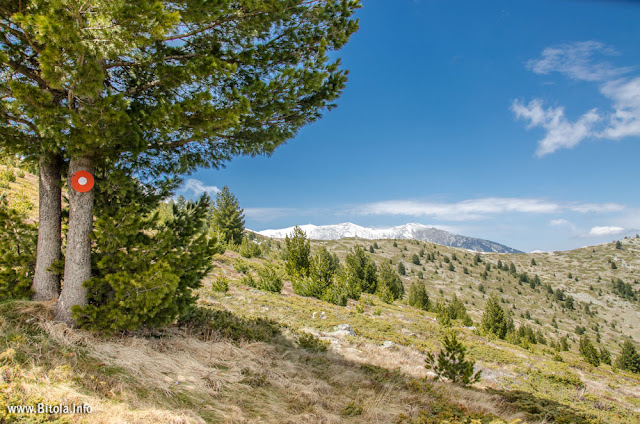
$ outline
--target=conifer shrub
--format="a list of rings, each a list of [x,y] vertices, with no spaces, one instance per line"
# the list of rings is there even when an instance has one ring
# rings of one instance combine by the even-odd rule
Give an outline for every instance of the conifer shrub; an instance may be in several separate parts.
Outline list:
[[[466,314],[463,319],[462,322],[463,326],[468,327],[470,327],[474,326],[474,323],[470,316],[467,314]]]
[[[385,285],[380,286],[379,284],[376,294],[384,303],[391,304],[395,300],[393,294],[390,289],[389,286]]]
[[[398,274],[403,275],[403,276],[406,275],[406,268],[403,262],[401,261],[399,261],[397,266],[397,270]]]
[[[355,245],[350,252],[345,258],[345,276],[347,280],[349,290],[348,297],[358,300],[362,292],[375,294],[377,287],[377,268],[375,264],[365,253],[361,245]]]
[[[346,283],[343,279],[337,278],[334,281],[334,282],[323,294],[321,298],[324,301],[340,306],[346,306],[349,297],[346,285]]]
[[[246,238],[243,238],[241,244],[239,245],[238,252],[240,255],[246,258],[259,257],[262,252],[260,246],[256,242],[250,241]]]
[[[408,300],[408,304],[413,307],[424,310],[428,310],[430,305],[429,298],[424,284],[417,282],[412,282],[409,288]]]
[[[640,374],[640,355],[637,351],[634,345],[630,340],[626,340],[623,344],[622,349],[619,355],[616,359],[615,363],[616,367],[622,370],[627,370],[633,373]]]
[[[308,277],[300,277],[292,279],[292,284],[294,293],[306,297],[313,297],[320,298],[323,294],[326,288],[323,283],[316,279],[306,276]]]
[[[291,279],[294,292],[299,295],[309,297],[313,297],[342,306],[346,305],[347,297],[347,291],[344,279],[344,272],[340,270],[340,277],[336,274],[340,266],[339,259],[335,254],[331,254],[323,247],[316,256],[311,259],[310,264],[309,276],[297,276]]]
[[[14,170],[7,166],[4,170],[0,171],[0,179],[7,182],[14,182],[16,181],[16,177],[13,171]]]
[[[445,308],[440,308],[438,312],[436,317],[437,321],[441,326],[446,327],[446,328],[451,327],[452,323],[451,317],[448,310]]]
[[[488,300],[481,321],[481,327],[486,333],[494,335],[501,339],[504,339],[507,333],[509,327],[507,318],[504,311],[501,307],[499,301],[495,296],[491,296]]]
[[[311,268],[311,254],[310,241],[307,237],[306,234],[300,227],[296,226],[290,238],[287,234],[285,239],[286,249],[284,254],[285,262],[286,273],[292,277],[300,276],[301,277],[308,276]]]
[[[600,360],[598,352],[587,335],[583,334],[580,339],[579,348],[579,352],[584,359],[590,364],[596,367],[600,365]]]
[[[274,267],[270,265],[265,265],[262,269],[258,271],[259,279],[257,282],[256,287],[258,289],[275,293],[280,293],[283,287],[282,279],[279,275],[277,271]]]
[[[377,280],[377,293],[380,298],[387,303],[391,303],[395,300],[404,297],[404,286],[400,278],[388,263],[383,263],[379,269]]]
[[[314,352],[326,352],[328,347],[330,343],[326,341],[320,339],[309,333],[301,332],[298,336],[297,342],[300,348]]]
[[[242,274],[246,274],[248,273],[250,268],[248,264],[245,261],[241,260],[235,260],[233,264],[234,269]]]
[[[612,365],[612,360],[610,351],[605,347],[601,346],[599,350],[599,355],[601,362],[608,365]]]
[[[227,278],[223,276],[213,280],[211,286],[211,290],[214,292],[219,292],[226,293],[229,289],[229,283]]]
[[[29,298],[31,294],[31,285],[35,269],[37,230],[37,226],[26,222],[26,214],[11,207],[5,197],[0,195],[0,300],[9,299],[20,299]]]
[[[241,280],[241,284],[246,285],[246,286],[256,288],[256,282],[251,273],[247,273]]]
[[[445,379],[456,384],[460,384],[464,386],[478,382],[481,377],[481,371],[474,372],[475,360],[466,360],[466,347],[458,340],[455,332],[451,331],[444,335],[442,348],[436,356],[432,352],[427,353],[425,361],[425,368],[433,370],[438,379]]]
[[[212,267],[212,255],[223,251],[216,240],[208,238],[205,223],[210,201],[206,194],[196,202],[190,201],[172,205],[171,215],[162,223],[159,218],[158,207],[161,199],[167,195],[167,186],[157,187],[146,187],[126,173],[113,170],[108,178],[95,185],[95,209],[97,218],[92,236],[95,246],[92,252],[92,277],[85,282],[88,304],[84,306],[73,306],[72,311],[79,326],[87,329],[110,332],[133,330],[142,327],[152,328],[167,325],[183,314],[195,303],[196,297],[193,292]]]
[[[243,240],[244,224],[245,224],[243,210],[239,205],[237,198],[230,192],[228,186],[224,186],[221,191],[216,194],[216,198],[215,205],[211,207],[209,212],[212,226],[220,235],[222,242],[239,246]]]

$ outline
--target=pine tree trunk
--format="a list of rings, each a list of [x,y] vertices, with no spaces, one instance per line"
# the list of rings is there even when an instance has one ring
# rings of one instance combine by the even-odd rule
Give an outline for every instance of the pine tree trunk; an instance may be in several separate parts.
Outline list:
[[[40,301],[53,299],[58,297],[60,286],[59,276],[49,270],[50,266],[61,257],[61,189],[60,185],[62,160],[57,154],[42,155],[39,164],[39,217],[37,247],[36,265],[33,283],[34,299]]]
[[[76,171],[84,170],[94,174],[93,163],[91,157],[72,157],[69,166],[69,227],[67,235],[64,275],[62,290],[56,306],[55,319],[73,325],[74,321],[70,312],[73,305],[86,305],[86,288],[82,285],[91,275],[91,244],[90,235],[92,231],[93,219],[94,189],[84,193],[77,192],[71,186],[71,178]]]

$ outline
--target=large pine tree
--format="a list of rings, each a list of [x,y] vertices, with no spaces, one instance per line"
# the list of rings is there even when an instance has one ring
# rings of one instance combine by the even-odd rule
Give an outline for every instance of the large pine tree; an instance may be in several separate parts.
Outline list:
[[[49,267],[60,257],[60,186],[78,171],[94,172],[122,162],[137,163],[139,172],[153,178],[164,173],[186,173],[199,166],[217,167],[237,155],[270,154],[305,125],[318,119],[324,109],[331,109],[345,86],[348,73],[329,55],[342,47],[359,26],[352,16],[360,0],[240,0],[232,2],[172,1],[107,1],[25,0],[1,2],[0,11],[0,73],[6,77],[0,78],[0,148],[19,154],[40,166],[40,216],[35,288],[37,298],[48,298],[58,293],[58,279]],[[94,192],[69,191],[69,226],[65,256],[64,283],[56,308],[56,319],[72,323],[71,306],[87,304],[85,283],[91,275],[91,236],[94,219]]]
[[[243,209],[239,207],[239,202],[235,196],[230,191],[228,186],[224,186],[221,191],[217,193],[215,206],[212,208],[211,219],[211,224],[214,230],[219,233],[223,242],[228,243],[232,243],[239,245],[242,241],[245,223],[244,218]]]

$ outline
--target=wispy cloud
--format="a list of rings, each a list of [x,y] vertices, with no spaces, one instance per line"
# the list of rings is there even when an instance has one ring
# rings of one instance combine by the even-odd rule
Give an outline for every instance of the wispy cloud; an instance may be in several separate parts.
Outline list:
[[[602,119],[598,114],[597,109],[592,109],[575,122],[570,122],[565,116],[564,107],[552,108],[554,107],[544,108],[542,101],[538,99],[534,99],[526,105],[517,100],[512,103],[512,110],[518,119],[529,120],[528,128],[541,127],[546,130],[546,136],[538,142],[538,147],[535,154],[539,157],[552,153],[561,148],[571,148],[576,146],[586,138],[593,135],[594,126]]]
[[[565,219],[554,219],[549,222],[550,225],[555,226],[559,226],[568,225],[569,223],[569,221]]]
[[[609,116],[609,125],[599,136],[604,138],[617,139],[632,136],[640,136],[640,77],[629,80],[621,79],[608,82],[601,87],[601,93],[613,102],[614,113]]]
[[[177,192],[189,195],[190,194],[194,197],[199,197],[204,193],[208,193],[209,195],[213,195],[219,192],[220,190],[217,186],[205,185],[202,181],[195,179],[187,179],[183,184]]]
[[[568,205],[567,209],[574,212],[583,213],[598,213],[619,212],[625,209],[624,205],[616,203],[573,203]]]
[[[469,221],[485,219],[493,215],[513,212],[520,213],[540,214],[557,213],[563,211],[569,211],[581,213],[618,211],[624,209],[624,205],[611,203],[601,204],[567,203],[566,204],[533,198],[504,198],[493,197],[489,198],[474,199],[451,203],[435,202],[427,202],[412,200],[394,200],[370,203],[358,206],[352,209],[353,213],[360,215],[385,215],[426,216],[449,221]]]
[[[599,90],[604,97],[610,100],[612,111],[605,113],[594,108],[581,115],[576,121],[570,121],[565,115],[565,107],[545,107],[541,99],[534,99],[526,104],[516,99],[512,104],[511,109],[517,119],[528,121],[528,128],[540,127],[546,130],[546,135],[539,141],[536,156],[541,157],[563,148],[573,148],[586,139],[619,139],[632,136],[640,136],[640,77],[626,77],[633,69],[629,67],[616,67],[602,57],[619,55],[615,49],[595,41],[587,41],[550,47],[544,50],[540,58],[529,61],[526,66],[535,73],[545,75],[555,72],[561,73],[572,79],[600,83]]]
[[[621,227],[613,226],[596,226],[591,228],[588,234],[590,236],[596,237],[611,236],[619,235],[625,232],[625,228]]]
[[[619,56],[618,52],[611,47],[596,41],[586,41],[559,45],[544,49],[540,58],[531,60],[527,63],[527,67],[535,73],[545,75],[555,72],[563,73],[573,79],[587,81],[601,81],[613,79],[630,71],[629,67],[616,67],[607,61],[599,60],[598,56]]]

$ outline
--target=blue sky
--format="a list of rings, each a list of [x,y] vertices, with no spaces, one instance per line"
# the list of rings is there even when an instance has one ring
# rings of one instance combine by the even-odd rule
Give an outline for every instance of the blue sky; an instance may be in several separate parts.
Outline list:
[[[416,222],[502,243],[521,250],[561,250],[601,243],[640,232],[640,48],[640,1],[532,0],[480,2],[476,0],[366,0],[358,13],[361,28],[339,54],[351,77],[337,108],[306,128],[269,158],[236,158],[221,170],[201,170],[188,177],[180,193],[192,197],[227,184],[245,209],[247,227],[256,230],[312,223],[318,225],[352,222],[363,226],[382,227]]]

